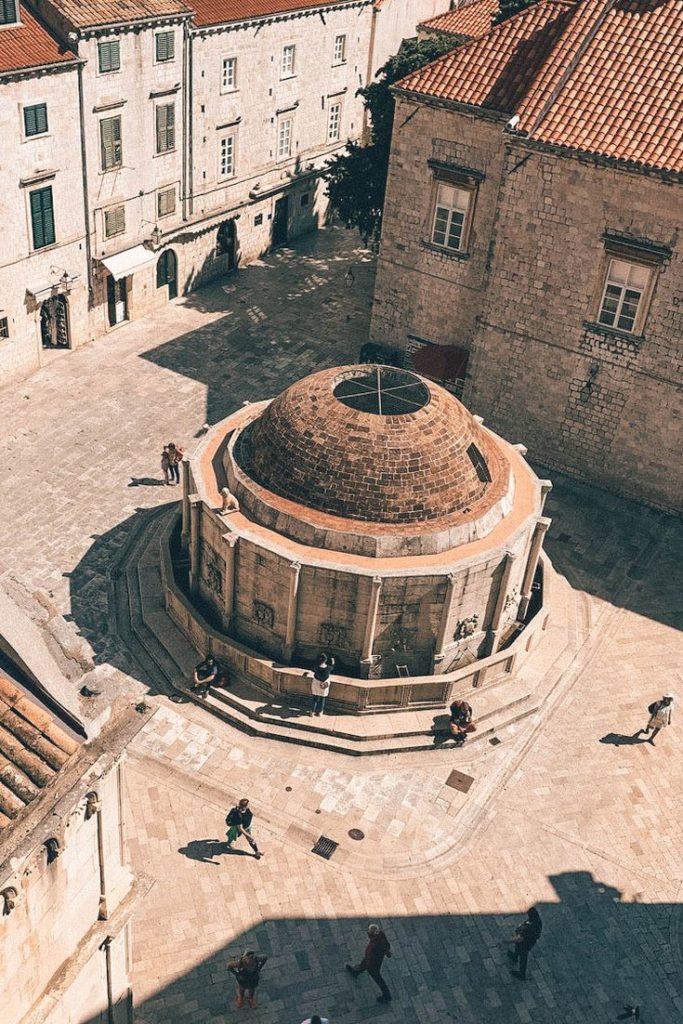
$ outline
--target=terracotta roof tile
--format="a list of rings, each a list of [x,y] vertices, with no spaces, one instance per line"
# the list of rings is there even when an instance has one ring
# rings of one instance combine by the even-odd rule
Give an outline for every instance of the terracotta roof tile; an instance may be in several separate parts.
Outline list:
[[[183,0],[50,0],[51,5],[63,14],[66,19],[75,27],[82,28],[150,20],[158,17],[189,14],[193,8]]]
[[[425,21],[421,23],[419,27],[437,32],[475,39],[485,35],[492,30],[492,19],[499,9],[499,0],[470,0],[455,9]]]
[[[75,54],[61,45],[57,38],[50,33],[23,4],[20,8],[21,24],[3,29],[0,33],[0,74],[24,69],[68,62],[77,59]]]
[[[406,77],[396,85],[402,89],[470,105],[511,113],[526,94],[575,12],[574,0],[547,0],[511,18],[482,38],[466,44]]]
[[[0,674],[0,830],[18,816],[25,807],[37,797],[42,789],[48,786],[79,745],[46,710],[36,703],[11,680]]]
[[[194,23],[199,27],[230,22],[312,8],[329,6],[330,0],[326,3],[321,0],[191,0],[195,13]]]
[[[401,81],[399,88],[520,116],[517,132],[547,143],[683,173],[683,2],[679,0],[579,0],[575,3],[546,0],[504,23],[484,38],[469,43]]]

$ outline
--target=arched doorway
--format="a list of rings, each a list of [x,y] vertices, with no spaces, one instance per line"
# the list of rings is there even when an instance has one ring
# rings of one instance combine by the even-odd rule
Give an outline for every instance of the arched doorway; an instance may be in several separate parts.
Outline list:
[[[47,349],[54,348],[69,348],[68,303],[66,295],[58,295],[45,300],[40,306],[40,327],[42,347]]]
[[[237,240],[236,223],[234,219],[225,221],[221,224],[217,232],[216,249],[216,256],[223,257],[224,267],[228,272],[234,270],[237,265]]]
[[[173,299],[177,297],[177,258],[175,253],[172,249],[168,249],[161,254],[157,263],[157,289],[168,285],[168,298]]]

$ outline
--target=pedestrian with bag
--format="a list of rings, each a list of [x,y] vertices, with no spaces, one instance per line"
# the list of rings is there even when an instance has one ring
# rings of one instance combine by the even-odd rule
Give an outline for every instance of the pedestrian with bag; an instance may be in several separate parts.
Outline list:
[[[169,460],[169,469],[171,480],[171,484],[175,483],[179,483],[179,467],[184,457],[183,450],[173,442],[169,442],[168,446]]]
[[[527,918],[515,931],[514,935],[509,941],[513,943],[513,949],[508,951],[507,955],[513,964],[518,964],[518,970],[512,970],[511,974],[519,980],[525,980],[529,953],[540,937],[542,930],[542,922],[536,907],[532,906],[527,912]]]
[[[233,844],[240,836],[244,836],[253,851],[256,859],[260,859],[262,854],[251,834],[251,829],[253,818],[253,814],[249,807],[249,800],[243,797],[236,806],[231,809],[226,818],[227,829],[227,849],[231,849]]]
[[[465,700],[454,700],[450,706],[450,714],[449,731],[451,736],[457,743],[461,744],[465,742],[468,734],[476,730],[476,726],[472,720],[472,708]]]
[[[325,702],[330,690],[331,673],[335,665],[335,660],[333,656],[329,656],[323,651],[316,660],[311,687],[313,700],[312,709],[309,713],[309,716],[322,716],[325,706]]]
[[[253,1009],[257,1007],[255,992],[260,980],[260,973],[268,958],[262,955],[257,955],[253,950],[247,949],[239,959],[228,961],[228,970],[234,975],[237,985],[235,1001],[236,1008],[242,1008],[246,1005]]]
[[[648,723],[644,730],[639,730],[638,732],[652,733],[648,741],[651,745],[655,745],[654,741],[661,729],[671,725],[672,709],[674,698],[673,694],[667,693],[661,699],[650,704],[647,709],[650,716]]]
[[[389,1003],[393,997],[381,974],[381,969],[384,958],[391,956],[390,944],[380,926],[376,924],[370,924],[367,929],[368,941],[361,962],[356,966],[346,963],[346,970],[356,979],[363,971],[368,973],[381,991],[381,995],[377,997],[377,1003]]]

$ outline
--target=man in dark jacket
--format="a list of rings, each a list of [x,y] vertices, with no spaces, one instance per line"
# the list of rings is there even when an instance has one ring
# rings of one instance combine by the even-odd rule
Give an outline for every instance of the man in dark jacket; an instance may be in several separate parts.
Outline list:
[[[377,924],[369,924],[368,929],[368,943],[365,949],[363,957],[359,965],[355,967],[350,964],[346,964],[346,970],[355,977],[366,971],[380,989],[382,994],[376,999],[380,1003],[388,1003],[393,998],[381,974],[381,967],[385,956],[391,957],[390,945],[384,933]]]
[[[512,941],[515,949],[508,951],[508,956],[511,961],[519,964],[519,971],[512,970],[513,976],[520,980],[525,980],[529,952],[537,942],[542,930],[542,922],[536,907],[531,907],[527,913],[527,918],[515,931]]]
[[[260,859],[262,853],[258,848],[257,844],[251,833],[251,827],[253,819],[253,814],[249,807],[249,800],[243,797],[236,806],[231,809],[226,818],[226,822],[228,826],[226,847],[231,850],[232,845],[240,835],[244,836],[254,852],[256,859]]]

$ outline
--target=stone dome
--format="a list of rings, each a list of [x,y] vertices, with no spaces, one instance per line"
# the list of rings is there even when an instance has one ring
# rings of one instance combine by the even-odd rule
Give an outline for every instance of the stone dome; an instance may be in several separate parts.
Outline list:
[[[457,513],[486,512],[507,489],[509,466],[499,449],[463,405],[441,387],[408,371],[386,366],[362,365],[324,370],[300,380],[278,396],[244,429],[234,450],[238,464],[257,484],[280,496],[320,512],[351,519],[384,524],[412,524],[440,519]]]

